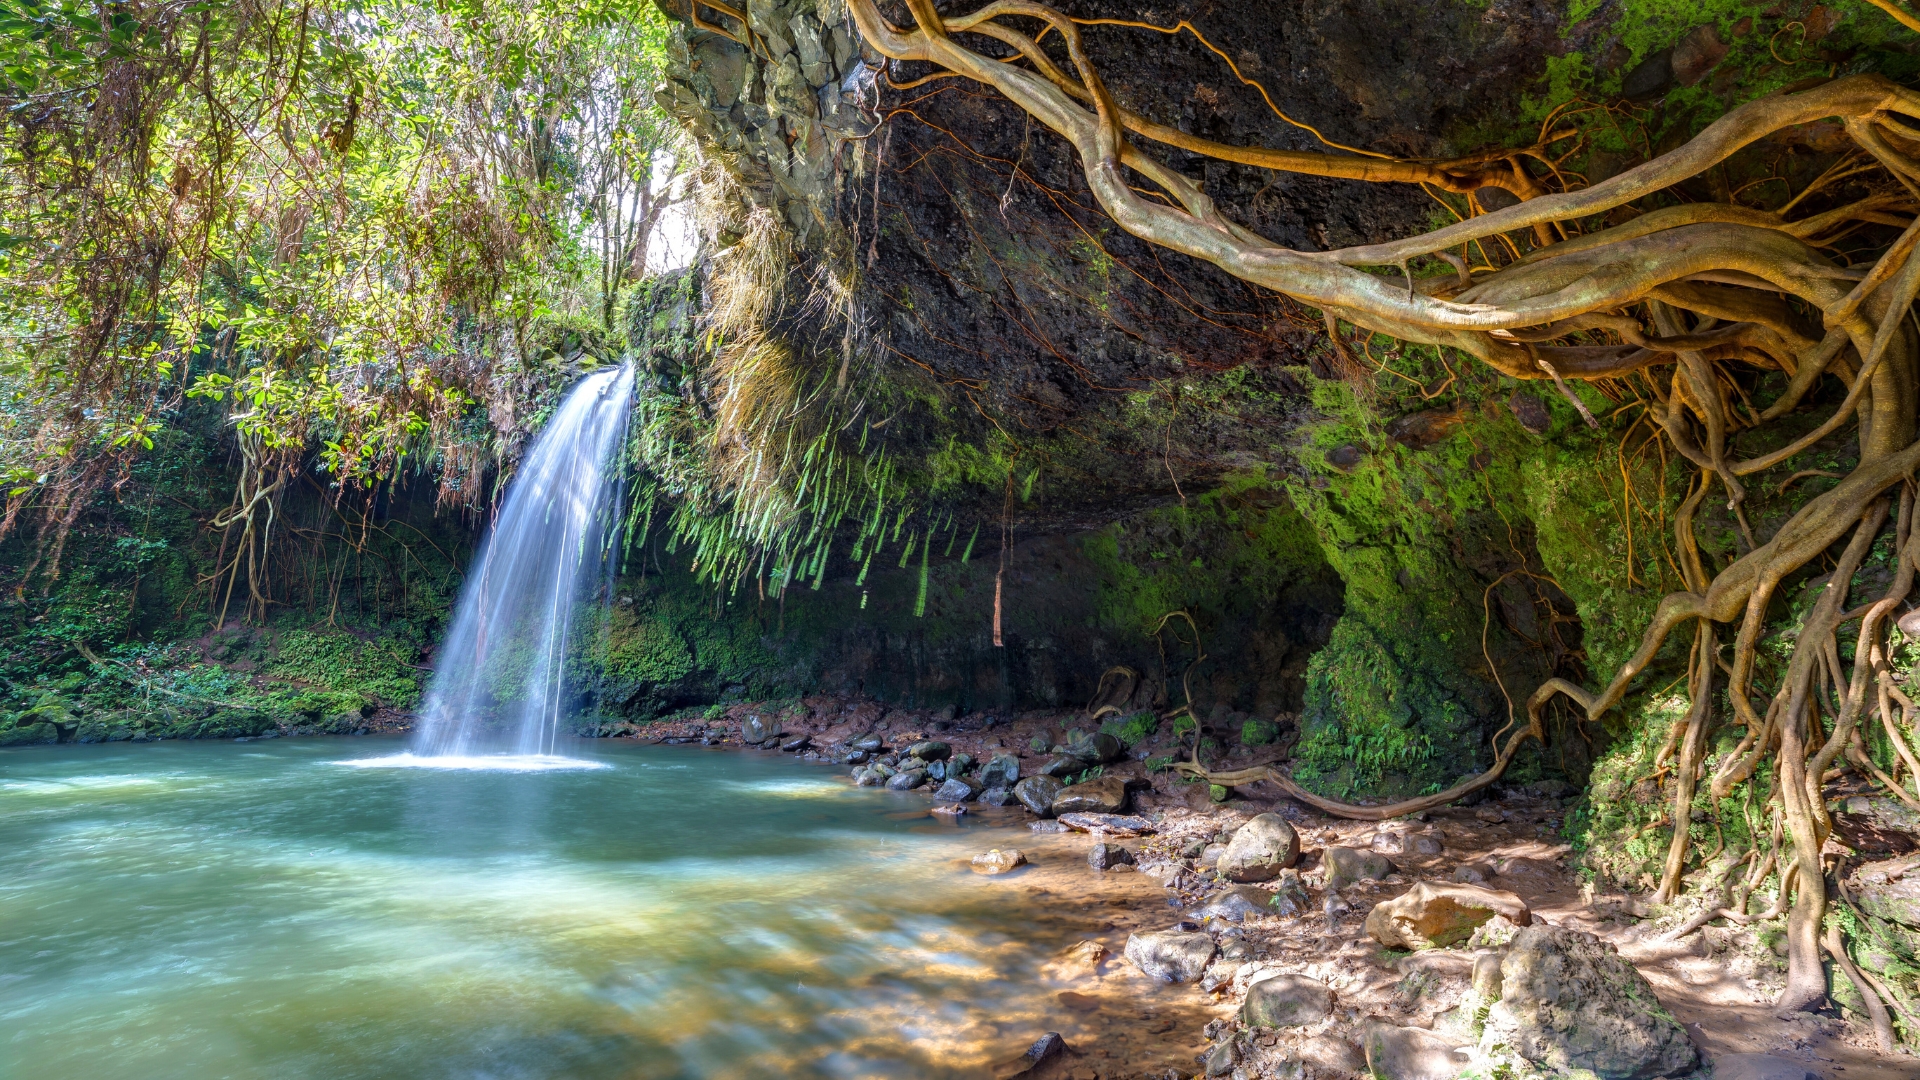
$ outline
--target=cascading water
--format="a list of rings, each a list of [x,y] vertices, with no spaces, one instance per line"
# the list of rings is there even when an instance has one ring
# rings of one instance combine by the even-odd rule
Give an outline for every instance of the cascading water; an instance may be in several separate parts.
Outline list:
[[[617,512],[607,463],[624,443],[634,381],[632,365],[587,375],[571,390],[533,443],[462,591],[449,634],[437,658],[410,763],[455,766],[490,757],[528,768],[563,763],[554,755],[566,683],[565,659],[582,590],[599,581],[594,572],[605,564]]]

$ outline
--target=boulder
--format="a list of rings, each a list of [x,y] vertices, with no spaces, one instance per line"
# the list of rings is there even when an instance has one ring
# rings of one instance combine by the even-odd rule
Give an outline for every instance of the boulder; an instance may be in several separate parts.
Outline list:
[[[1055,816],[1071,813],[1117,814],[1125,810],[1129,798],[1125,780],[1120,777],[1102,777],[1064,788],[1057,794],[1049,807]]]
[[[1058,780],[1048,776],[1036,775],[1019,780],[1013,787],[1012,793],[1028,810],[1042,817],[1051,816],[1051,804],[1063,787]]]
[[[892,790],[912,790],[925,784],[927,780],[926,772],[921,768],[899,772],[887,779],[885,786]]]
[[[1245,883],[1272,880],[1281,870],[1292,866],[1299,856],[1300,844],[1297,832],[1278,814],[1267,813],[1256,816],[1236,830],[1218,861],[1217,870],[1226,880]]]
[[[949,803],[970,801],[978,795],[974,787],[965,780],[957,778],[948,778],[932,794],[936,800]]]
[[[1012,792],[1007,787],[988,787],[978,796],[978,801],[986,805],[997,807],[1002,807],[1016,801]]]
[[[1010,787],[1020,778],[1019,759],[1009,754],[1002,753],[995,755],[982,766],[977,778],[989,788],[1000,787]]]
[[[1016,849],[1003,850],[993,849],[988,852],[973,857],[971,861],[971,869],[978,874],[993,876],[1007,873],[1027,862],[1023,853]]]
[[[1386,947],[1413,949],[1443,947],[1468,939],[1477,928],[1499,914],[1521,927],[1530,924],[1530,913],[1525,902],[1512,893],[1468,884],[1421,881],[1399,896],[1376,905],[1366,917],[1366,932]]]
[[[1125,957],[1145,974],[1162,981],[1181,983],[1192,982],[1200,978],[1217,949],[1213,940],[1207,933],[1175,930],[1137,932],[1131,935],[1125,947]]]
[[[1239,923],[1247,918],[1274,914],[1269,905],[1274,895],[1249,885],[1239,885],[1224,889],[1207,897],[1203,905],[1193,912],[1194,917],[1203,920],[1214,919]]]
[[[1152,833],[1156,828],[1151,821],[1141,816],[1088,812],[1070,812],[1059,814],[1058,819],[1061,823],[1077,831],[1103,833],[1111,836],[1130,838]]]
[[[1250,1027],[1301,1027],[1319,1023],[1331,1015],[1333,998],[1332,992],[1325,984],[1302,976],[1281,974],[1249,984],[1240,1014],[1242,1022]]]
[[[1086,761],[1074,756],[1065,754],[1056,754],[1038,768],[1038,774],[1062,779],[1076,775],[1090,768]]]
[[[932,740],[926,740],[911,744],[908,748],[908,754],[926,761],[944,760],[952,756],[952,749],[949,743]]]
[[[1502,1045],[1557,1074],[1587,1069],[1605,1080],[1636,1080],[1683,1075],[1698,1066],[1698,1055],[1683,1028],[1657,998],[1647,980],[1610,945],[1584,932],[1541,924],[1527,926],[1516,934],[1501,963],[1501,1001],[1489,1008],[1482,1046]]]
[[[1713,1059],[1713,1080],[1822,1080],[1821,1076],[1802,1062],[1767,1054],[1749,1053],[1745,1054],[1720,1054]]]
[[[931,781],[942,782],[948,779],[949,771],[948,762],[936,760],[927,763],[925,769]]]
[[[975,764],[974,760],[970,754],[961,753],[955,755],[946,762],[949,776],[964,776]]]
[[[852,776],[856,786],[881,786],[886,782],[887,778],[884,774],[873,768],[862,767],[854,769]]]
[[[1343,847],[1329,847],[1323,853],[1323,861],[1326,871],[1326,889],[1337,890],[1361,880],[1374,880],[1383,879],[1394,872],[1393,864],[1379,854]]]
[[[1466,1069],[1470,1060],[1459,1051],[1463,1044],[1454,1039],[1422,1029],[1400,1027],[1378,1020],[1370,1020],[1361,1027],[1361,1038],[1367,1067],[1378,1080],[1452,1080]]]
[[[801,734],[780,742],[780,749],[785,752],[798,752],[809,748],[812,744],[811,735]]]
[[[866,752],[870,754],[881,750],[884,745],[883,739],[877,735],[870,734],[853,740],[850,744],[852,749]]]
[[[1089,849],[1088,860],[1089,866],[1096,871],[1106,871],[1122,865],[1134,865],[1134,856],[1130,850],[1118,844],[1101,842],[1095,844]]]

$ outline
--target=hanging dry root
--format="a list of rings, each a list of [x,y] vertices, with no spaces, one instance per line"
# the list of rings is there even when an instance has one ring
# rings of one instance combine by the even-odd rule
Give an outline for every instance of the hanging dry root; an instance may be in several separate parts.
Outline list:
[[[906,0],[914,25],[896,28],[871,0],[851,0],[852,15],[868,44],[895,61],[917,61],[994,88],[1076,147],[1095,198],[1124,230],[1320,309],[1329,318],[1412,342],[1456,348],[1519,380],[1551,380],[1589,415],[1568,382],[1639,374],[1654,395],[1649,419],[1699,477],[1674,524],[1685,589],[1664,597],[1636,653],[1598,692],[1556,677],[1529,696],[1526,725],[1508,736],[1490,770],[1445,792],[1378,808],[1343,804],[1307,793],[1276,768],[1215,772],[1193,759],[1182,772],[1225,786],[1269,778],[1293,797],[1330,813],[1377,821],[1444,804],[1494,783],[1526,739],[1542,737],[1542,710],[1563,694],[1594,720],[1618,704],[1673,631],[1694,625],[1688,712],[1675,736],[1671,771],[1674,833],[1658,889],[1661,900],[1678,895],[1689,854],[1694,795],[1702,783],[1716,800],[1757,775],[1771,778],[1779,852],[1735,858],[1724,869],[1758,863],[1731,903],[1710,903],[1712,917],[1747,922],[1746,898],[1773,873],[1782,882],[1775,909],[1791,904],[1786,1009],[1810,1008],[1826,997],[1822,950],[1845,951],[1823,937],[1826,871],[1820,854],[1831,832],[1821,788],[1830,767],[1865,757],[1854,746],[1864,710],[1875,710],[1909,771],[1920,776],[1890,708],[1912,709],[1888,678],[1885,623],[1910,592],[1914,569],[1912,497],[1904,486],[1894,512],[1899,569],[1890,590],[1862,610],[1848,609],[1850,581],[1889,514],[1888,492],[1920,466],[1916,429],[1916,335],[1907,319],[1920,279],[1920,95],[1876,76],[1852,76],[1765,97],[1733,110],[1673,151],[1589,188],[1552,190],[1560,172],[1531,173],[1544,148],[1450,164],[1398,162],[1363,154],[1275,152],[1202,140],[1118,107],[1082,48],[1082,23],[1045,4],[1004,0],[945,19],[930,0]],[[1142,148],[1150,143],[1270,169],[1377,182],[1420,182],[1455,191],[1493,184],[1518,194],[1519,204],[1409,239],[1322,252],[1291,251],[1224,217],[1198,185]],[[1745,147],[1790,126],[1841,120],[1857,153],[1814,184],[1831,195],[1837,176],[1871,189],[1866,197],[1816,212],[1799,196],[1778,211],[1692,200],[1609,225],[1600,216],[1708,172]],[[1850,422],[1859,425],[1859,465],[1760,543],[1745,521],[1743,479],[1787,462]],[[1843,556],[1802,627],[1763,714],[1754,704],[1756,651],[1770,633],[1766,610],[1782,582],[1851,533]],[[1789,414],[1825,375],[1847,386],[1846,398],[1808,432],[1769,454],[1738,458],[1731,437]],[[1751,550],[1713,574],[1694,541],[1693,517],[1711,488],[1726,500]],[[1887,225],[1903,229],[1870,265],[1838,266],[1818,245],[1848,231]],[[1788,390],[1765,411],[1740,413],[1728,393],[1740,368],[1783,372]],[[1724,690],[1745,736],[1708,776],[1705,769],[1716,696]],[[1842,668],[1836,634],[1852,619],[1860,620],[1851,673]],[[1500,264],[1468,265],[1471,252],[1499,241],[1516,256]],[[1457,273],[1415,280],[1410,260],[1449,261]],[[1721,626],[1733,628],[1731,663],[1722,660]],[[1159,187],[1166,200],[1145,196],[1134,183]]]

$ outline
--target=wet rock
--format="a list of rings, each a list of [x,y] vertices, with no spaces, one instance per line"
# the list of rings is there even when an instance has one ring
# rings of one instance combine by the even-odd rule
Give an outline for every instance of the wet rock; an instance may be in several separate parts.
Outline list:
[[[1040,766],[1037,772],[1041,775],[1062,779],[1076,775],[1086,770],[1089,766],[1086,762],[1075,756],[1063,754],[1056,754]]]
[[[954,777],[963,776],[974,767],[975,762],[970,754],[961,753],[955,755],[946,762],[948,775]]]
[[[1034,1043],[1022,1057],[994,1066],[993,1073],[997,1080],[1013,1080],[1035,1074],[1045,1065],[1070,1053],[1070,1049],[1060,1034],[1056,1032],[1049,1032]]]
[[[1217,871],[1227,880],[1244,883],[1272,880],[1283,869],[1292,866],[1299,856],[1300,842],[1296,831],[1280,815],[1268,813],[1256,816],[1236,830],[1217,863]]]
[[[1029,823],[1029,830],[1036,833],[1048,833],[1052,834],[1063,833],[1070,831],[1067,827],[1056,821],[1048,820],[1042,820]]]
[[[768,739],[772,734],[758,716],[749,716],[742,726],[742,741],[750,743],[760,743]]]
[[[1106,871],[1122,865],[1131,866],[1134,862],[1134,855],[1129,849],[1117,844],[1101,842],[1095,844],[1089,849],[1088,858],[1089,867],[1097,871]]]
[[[881,786],[886,783],[887,777],[876,769],[865,767],[854,769],[852,776],[856,786],[868,787]]]
[[[1002,753],[995,755],[982,766],[977,778],[989,788],[1000,787],[1010,788],[1020,777],[1019,761],[1013,755]]]
[[[909,755],[928,761],[944,760],[952,756],[952,747],[948,743],[932,740],[926,740],[911,744],[907,751]]]
[[[1120,777],[1101,777],[1061,789],[1049,806],[1055,816],[1067,813],[1115,814],[1125,810],[1129,798],[1125,780]]]
[[[1300,1027],[1318,1023],[1331,1015],[1333,998],[1332,992],[1325,984],[1302,976],[1281,974],[1249,984],[1240,1014],[1242,1022],[1250,1027]]]
[[[915,755],[909,755],[898,760],[895,767],[900,771],[916,771],[925,772],[929,763]]]
[[[1056,779],[1044,775],[1027,777],[1018,781],[1012,789],[1014,796],[1031,812],[1042,817],[1052,816],[1051,805],[1064,786]]]
[[[1323,853],[1323,863],[1326,869],[1326,888],[1331,891],[1340,889],[1361,880],[1380,880],[1393,873],[1394,867],[1385,857],[1378,854],[1344,847],[1329,847]]]
[[[1024,853],[1016,849],[993,849],[988,852],[974,856],[971,861],[971,869],[978,874],[995,876],[1007,873],[1018,867],[1027,863]]]
[[[1667,48],[1652,54],[1625,75],[1621,85],[1622,96],[1634,101],[1643,101],[1658,97],[1674,86],[1673,54],[1675,49]]]
[[[932,761],[927,764],[926,769],[930,780],[938,782],[945,781],[948,777],[948,763],[941,761]]]
[[[1473,885],[1421,881],[1399,896],[1376,905],[1366,918],[1366,933],[1389,948],[1419,949],[1446,946],[1468,939],[1478,927],[1498,914],[1523,927],[1532,920],[1526,903],[1512,893]]]
[[[1403,1028],[1379,1020],[1370,1020],[1362,1026],[1361,1036],[1367,1068],[1380,1080],[1452,1080],[1464,1071],[1469,1062],[1467,1057],[1457,1051],[1463,1044],[1445,1036],[1417,1028]]]
[[[1822,1080],[1820,1074],[1808,1068],[1805,1063],[1767,1054],[1750,1053],[1746,1054],[1720,1054],[1713,1059],[1713,1080]]]
[[[1274,895],[1249,885],[1240,885],[1221,890],[1207,897],[1203,905],[1193,912],[1194,917],[1204,921],[1214,919],[1232,922],[1241,922],[1250,917],[1256,917],[1272,914],[1269,904]]]
[[[848,752],[841,757],[840,763],[847,765],[859,765],[865,763],[869,757],[868,752],[855,750]],[[710,744],[711,740],[702,740],[706,744]]]
[[[1729,52],[1729,46],[1720,40],[1714,27],[1710,24],[1698,27],[1681,40],[1672,50],[1670,64],[1674,79],[1680,86],[1693,86],[1705,78]]]
[[[885,786],[892,790],[911,790],[926,784],[927,776],[923,769],[915,769],[899,772],[887,779]]]
[[[1089,765],[1105,764],[1121,759],[1125,753],[1125,748],[1114,735],[1104,732],[1097,732],[1090,736],[1074,740],[1064,747],[1055,747],[1055,752],[1068,754]]]
[[[957,778],[948,778],[933,793],[934,799],[946,802],[964,802],[973,800],[977,794],[976,789],[965,780]]]
[[[1351,472],[1363,460],[1364,454],[1359,446],[1352,444],[1345,444],[1326,452],[1325,459],[1330,466],[1343,473]]]
[[[1528,926],[1516,934],[1501,964],[1501,1001],[1489,1009],[1482,1046],[1506,1045],[1525,1058],[1560,1074],[1587,1069],[1607,1080],[1638,1080],[1686,1074],[1698,1065],[1698,1054],[1680,1025],[1657,998],[1647,980],[1610,945],[1589,934],[1542,924]]]
[[[786,740],[780,743],[780,749],[784,752],[797,752],[809,748],[812,744],[811,737],[805,733]]]
[[[984,789],[978,797],[978,801],[986,805],[997,807],[1003,807],[1016,801],[1012,792],[1006,787],[995,786]]]
[[[937,817],[950,820],[959,818],[967,813],[967,809],[963,804],[957,802],[943,805],[937,805],[931,808],[929,813]]]
[[[1181,983],[1192,982],[1200,978],[1217,949],[1214,941],[1207,933],[1173,930],[1137,932],[1131,935],[1125,947],[1125,956],[1139,970],[1161,981]]]
[[[870,754],[880,751],[884,746],[884,740],[878,735],[870,734],[856,739],[849,744],[852,749],[866,752]]]
[[[1068,812],[1057,815],[1060,822],[1077,831],[1104,833],[1111,836],[1129,838],[1153,833],[1156,826],[1149,820],[1141,816],[1087,812]]]

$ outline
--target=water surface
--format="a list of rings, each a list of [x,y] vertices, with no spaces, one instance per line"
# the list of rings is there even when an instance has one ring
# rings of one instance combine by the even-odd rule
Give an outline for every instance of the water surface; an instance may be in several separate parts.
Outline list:
[[[603,741],[561,750],[591,756],[605,768],[504,772],[350,767],[340,763],[398,753],[398,740],[365,738],[24,748],[0,751],[0,1075],[27,1080],[385,1078],[929,1077],[975,1075],[1041,1030],[1068,1030],[1042,967],[1058,950],[1114,924],[1019,880],[975,878],[960,860],[1019,833],[934,825],[921,796],[851,788],[833,770],[772,757]],[[1150,985],[1128,1004],[1151,1022]]]

